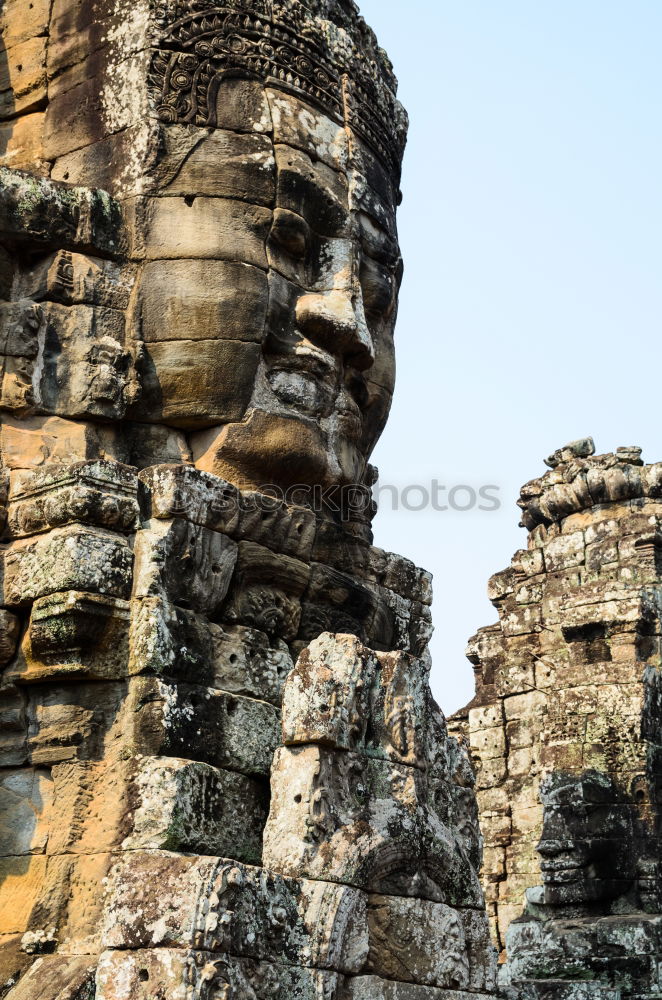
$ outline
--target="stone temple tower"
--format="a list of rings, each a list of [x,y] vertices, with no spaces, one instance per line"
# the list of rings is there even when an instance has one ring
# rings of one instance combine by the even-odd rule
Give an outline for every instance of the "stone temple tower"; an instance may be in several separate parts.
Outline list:
[[[22,1000],[460,1000],[492,992],[496,966],[478,874],[481,850],[471,766],[428,691],[431,578],[409,562],[372,546],[369,457],[388,416],[394,381],[393,336],[401,271],[395,217],[406,126],[389,61],[349,0],[4,0],[0,79],[0,996]]]
[[[662,702],[660,698],[662,613],[662,464],[644,465],[639,448],[620,448],[613,454],[597,456],[590,438],[564,447],[548,459],[549,472],[523,487],[520,502],[529,546],[516,554],[509,568],[492,579],[488,590],[500,617],[497,624],[480,630],[468,650],[476,669],[477,695],[471,706],[453,719],[453,728],[466,733],[478,770],[478,798],[485,845],[483,879],[497,942],[503,951],[502,986],[507,997],[548,997],[552,1000],[586,997],[659,997],[661,992],[662,912],[660,873],[660,791],[662,783]]]

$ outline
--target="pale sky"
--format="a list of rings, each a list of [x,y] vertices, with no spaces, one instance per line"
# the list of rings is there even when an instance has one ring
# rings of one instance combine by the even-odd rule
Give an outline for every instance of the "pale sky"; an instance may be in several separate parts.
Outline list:
[[[400,229],[406,269],[398,328],[398,386],[390,423],[374,456],[383,483],[399,485],[499,486],[502,506],[498,512],[392,512],[385,503],[375,523],[375,544],[406,555],[435,572],[433,691],[448,714],[473,695],[473,673],[463,654],[468,637],[497,618],[485,595],[488,576],[507,566],[514,551],[526,543],[515,503],[520,485],[544,472],[543,457],[570,440],[592,434],[603,453],[622,445],[640,444],[647,461],[662,460],[662,431],[659,418],[662,281],[662,0],[407,0],[363,0],[360,8],[391,57],[400,81],[400,96],[412,119],[404,174]],[[465,504],[470,495],[456,492],[456,503]]]

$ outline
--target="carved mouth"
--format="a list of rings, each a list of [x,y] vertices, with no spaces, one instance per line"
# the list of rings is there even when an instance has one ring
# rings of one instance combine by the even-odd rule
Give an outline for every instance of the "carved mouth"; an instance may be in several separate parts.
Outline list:
[[[272,355],[268,360],[268,381],[273,392],[282,403],[309,416],[320,418],[328,416],[332,413],[338,390],[338,365],[333,357],[311,345],[299,343],[296,347],[287,353]]]
[[[584,879],[595,877],[593,866],[589,861],[578,858],[549,858],[541,863],[541,871],[546,884],[564,884]]]
[[[281,403],[307,415],[321,418],[329,415],[332,409],[335,392],[335,388],[307,371],[298,370],[289,366],[283,367],[279,366],[270,369],[267,377],[272,391]]]
[[[267,361],[268,367],[267,378],[274,395],[286,406],[306,415],[319,419],[331,417],[335,427],[341,436],[353,442],[358,441],[363,433],[363,420],[358,407],[347,407],[347,398],[340,381],[340,364],[336,358],[312,345],[299,343],[296,348],[287,353],[271,355]]]
[[[337,416],[337,426],[342,436],[351,441],[358,441],[362,435],[363,429],[363,423],[361,418],[358,413],[348,410],[343,410]]]

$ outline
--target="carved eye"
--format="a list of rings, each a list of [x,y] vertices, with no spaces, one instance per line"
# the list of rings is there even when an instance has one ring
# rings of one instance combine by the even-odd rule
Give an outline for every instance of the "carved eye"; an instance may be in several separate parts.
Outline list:
[[[271,235],[271,240],[289,255],[298,260],[303,260],[307,257],[309,242],[309,234],[307,225],[304,220],[292,213],[278,210],[275,214]]]
[[[370,258],[364,257],[361,264],[360,279],[363,295],[364,307],[367,314],[378,317],[388,317],[394,307],[396,286],[395,277],[392,269]]]
[[[358,374],[352,373],[348,373],[346,380],[346,387],[357,405],[361,410],[365,409],[369,401],[369,394],[367,385],[364,377]]]

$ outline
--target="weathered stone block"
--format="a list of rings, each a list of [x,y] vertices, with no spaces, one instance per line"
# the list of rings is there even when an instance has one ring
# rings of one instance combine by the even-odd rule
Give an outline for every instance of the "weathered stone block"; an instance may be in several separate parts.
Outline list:
[[[65,251],[59,251],[18,274],[15,295],[40,302],[44,300],[69,305],[103,306],[112,309],[125,310],[128,306],[135,275],[131,267],[110,261]]]
[[[174,517],[181,517],[195,524],[235,537],[238,523],[241,495],[236,487],[213,475],[186,465],[157,465],[143,470],[138,476],[143,487],[140,498],[144,518],[170,519]]]
[[[125,247],[121,210],[119,204],[103,191],[78,187],[71,187],[0,166],[0,232],[5,240],[14,243],[98,253],[102,256],[116,257]]]
[[[31,688],[26,713],[27,717],[29,760],[35,766],[51,766],[63,761],[76,760],[93,760],[103,757],[105,743],[117,719],[120,706],[125,696],[124,685],[113,683],[90,683],[60,687],[41,685]]]
[[[118,532],[132,532],[139,524],[139,511],[137,497],[138,482],[134,470],[119,463],[99,461],[90,463],[73,463],[67,466],[46,467],[33,472],[13,476],[8,507],[8,528],[12,537],[17,538],[60,527],[73,522],[88,524]]]
[[[259,1000],[325,1000],[335,1000],[338,976],[334,973],[238,959],[225,955],[179,950],[156,949],[149,951],[127,952],[106,952],[100,959],[96,978],[97,1000],[151,1000],[157,991],[186,995],[186,1000],[244,1000],[249,997]]]
[[[122,844],[123,851],[150,850],[167,850],[225,857],[260,865],[262,848],[261,838],[268,807],[268,792],[262,785],[245,775],[219,769],[203,763],[167,758],[143,758],[131,783],[133,809],[131,831]]]
[[[35,539],[26,539],[13,542],[4,554],[4,603],[11,607],[22,607],[39,598],[54,593],[70,590],[77,590],[123,598],[129,597],[132,566],[132,554],[126,539],[120,535],[98,528],[70,525],[50,532]]]
[[[228,129],[237,132],[253,132],[259,135],[272,132],[271,115],[266,90],[258,80],[225,77],[220,81],[216,106],[217,128]]]
[[[346,132],[342,127],[315,108],[309,105],[303,105],[299,99],[295,99],[279,90],[267,89],[275,142],[302,150],[336,170],[341,170],[346,167],[348,156],[348,141]]]
[[[104,908],[102,946],[118,949],[193,948],[257,959],[275,958],[285,964],[355,973],[363,968],[368,952],[368,929],[365,897],[356,890],[332,884],[289,879],[222,859],[179,857],[159,852],[135,853],[118,861],[110,875]]]
[[[330,747],[390,759],[395,762],[423,768],[443,769],[446,733],[443,718],[435,707],[428,688],[429,664],[400,653],[374,653],[353,636],[336,636],[325,633],[301,653],[296,667],[286,682],[283,705],[283,743],[293,745],[318,742]]]
[[[45,157],[43,147],[43,135],[45,119],[45,113],[40,111],[5,122],[0,122],[0,167],[9,168],[13,170],[29,170],[34,175],[48,175],[50,165]]]
[[[31,0],[26,9],[22,0],[5,0],[0,16],[0,30],[4,43],[8,48],[22,41],[47,35],[50,11],[49,0]]]
[[[100,417],[122,419],[139,391],[131,353],[125,348],[124,315],[117,310],[81,305],[66,307],[56,303],[43,306],[45,328],[40,364],[33,380],[35,405],[40,411],[70,418]]]
[[[48,840],[49,814],[52,798],[52,782],[47,771],[24,769],[0,771],[0,857],[39,854],[45,853]]]
[[[192,198],[164,197],[137,200],[134,206],[133,241],[132,256],[149,260],[197,258],[243,262],[264,269],[267,265],[265,245],[271,225],[272,212],[268,209],[233,199],[198,197]]]
[[[235,536],[238,540],[256,543],[274,551],[304,562],[309,562],[317,529],[317,521],[312,510],[303,507],[290,505],[266,494],[250,491],[241,491],[238,504],[239,518],[235,531]]]
[[[310,746],[277,750],[272,771],[272,807],[264,838],[264,863],[273,870],[292,876],[336,881],[377,893],[422,896],[451,904],[462,899],[465,905],[477,905],[481,897],[477,876],[454,835],[436,815],[432,793],[421,771],[384,761]]]
[[[227,131],[219,128],[205,132],[175,126],[164,129],[165,149],[163,162],[159,164],[158,171],[164,174],[164,191],[169,195],[189,195],[239,199],[245,202],[270,207],[274,202],[276,186],[276,167],[271,139],[264,135]]]
[[[22,691],[5,680],[0,688],[0,767],[19,767],[26,763],[28,755],[27,742],[26,698]]]
[[[146,674],[180,679],[196,683],[212,683],[214,671],[213,662],[214,655],[212,638],[207,620],[189,610],[180,608],[159,598],[151,598],[133,602],[131,612],[129,670],[130,675]]]
[[[24,856],[0,858],[0,931],[0,935],[9,934],[23,934],[27,928],[29,917],[38,898],[45,879],[47,861],[44,855],[24,855]]]
[[[469,728],[470,732],[474,732],[489,728],[493,728],[502,725],[504,721],[503,703],[500,699],[496,704],[481,706],[470,710],[469,715]]]
[[[180,518],[172,520],[150,520],[137,534],[135,540],[135,570],[133,586],[133,599],[160,598],[209,616],[217,614],[226,596],[232,577],[237,557],[237,544],[225,535],[191,523]]]
[[[370,953],[367,970],[386,979],[452,989],[467,989],[470,981],[468,952],[465,931],[461,913],[443,904],[395,897],[371,896],[369,900]]]
[[[98,679],[118,679],[126,676],[128,667],[129,603],[115,598],[89,593],[67,591],[37,599],[32,606],[29,627],[21,646],[21,654],[12,671],[16,680],[31,683],[48,680],[58,677],[82,677]]]
[[[144,89],[139,86],[139,81],[146,78],[148,67],[148,55],[145,51],[132,54],[111,53],[106,49],[107,58],[114,63],[112,72],[93,73],[100,65],[90,60],[87,65],[74,66],[60,78],[52,89],[46,115],[44,145],[46,157],[51,160],[88,145],[107,135],[117,133],[138,123],[146,117],[146,99]],[[131,32],[121,34],[126,39],[131,37]]]
[[[576,532],[570,535],[565,535],[552,540],[545,546],[544,551],[545,564],[548,572],[560,571],[583,563],[585,558],[585,538],[583,532]]]
[[[305,153],[288,146],[276,144],[275,149],[277,172],[277,188],[276,199],[279,209],[294,213],[308,222],[312,229],[320,235],[336,238],[342,235],[347,216],[348,196],[348,182],[346,174],[331,169],[319,160],[315,161]]]
[[[328,459],[325,441],[318,423],[304,416],[287,416],[251,405],[243,422],[197,433],[191,436],[191,444],[196,467],[226,479],[239,480],[258,489],[266,484],[281,484],[310,483],[311,468],[316,482],[326,482]],[[283,463],[282,456],[285,452],[290,456],[286,467]]]
[[[470,743],[472,751],[482,760],[489,760],[504,757],[506,753],[506,748],[505,729],[500,726],[489,729],[475,731],[470,734]]]
[[[154,182],[147,174],[149,166],[157,157],[162,134],[157,122],[148,118],[117,133],[98,137],[88,145],[58,155],[53,164],[50,176],[53,180],[78,185],[99,188],[124,201],[129,197],[144,194],[151,190]],[[79,72],[84,73],[85,68],[81,67]]]
[[[493,943],[489,918],[484,908],[476,909],[467,908],[460,911],[464,927],[469,963],[469,990],[491,994],[495,991],[497,983],[497,951]]]
[[[46,38],[37,36],[27,38],[12,45],[3,46],[3,58],[0,70],[0,117],[9,118],[39,109],[45,103],[47,95],[46,66]]]
[[[509,605],[502,619],[502,628],[505,636],[510,637],[534,634],[541,631],[542,613],[540,606],[536,605],[522,607],[513,603]]]
[[[283,705],[283,742],[287,745],[322,743],[336,749],[349,750],[363,749],[366,744],[367,731],[371,721],[370,714],[373,690],[377,683],[377,657],[353,636],[337,636],[325,633],[301,653],[295,668],[288,678],[285,687]]]
[[[328,565],[343,572],[352,573],[357,577],[372,582],[379,582],[384,575],[386,563],[386,554],[382,549],[373,548],[364,540],[354,536],[332,521],[321,520],[318,525],[311,557],[313,562]]]
[[[175,427],[190,428],[207,427],[241,419],[244,415],[252,394],[260,356],[258,344],[225,340],[177,340],[146,344],[138,365],[142,388],[140,399],[130,413],[133,419],[167,423]]]
[[[468,996],[480,1000],[487,1000],[487,995],[478,993],[470,994],[405,983],[389,982],[370,975],[347,979],[337,1000],[468,1000]]]
[[[33,963],[33,957],[28,955],[21,950],[21,944],[22,934],[1,934],[0,939],[0,989],[7,991],[18,983],[21,977]]]
[[[233,693],[246,695],[280,705],[284,683],[294,666],[288,647],[282,640],[273,640],[273,645],[266,634],[243,626],[225,627],[210,625],[213,647],[213,666],[214,670],[213,685],[217,688]]]
[[[276,554],[263,546],[242,540],[239,545],[237,568],[224,614],[224,621],[230,624],[242,624],[290,642],[296,637],[301,614],[300,601],[308,582],[309,568],[305,563],[281,554]]]
[[[30,299],[23,299],[17,301],[0,303],[0,346],[2,354],[12,357],[35,358],[38,352],[38,333],[43,320],[43,309]],[[8,359],[4,358],[5,367]]]
[[[6,666],[12,659],[16,651],[20,632],[20,622],[18,618],[6,609],[0,609],[0,667]]]
[[[126,450],[124,461],[139,469],[143,469],[164,463],[190,464],[192,456],[186,436],[182,431],[162,425],[126,421],[122,426],[121,444]]]
[[[265,702],[196,685],[172,684],[153,678],[132,680],[129,698],[132,740],[137,751],[149,755],[185,757],[253,775],[268,776],[274,752],[279,743],[280,730],[278,713],[275,707]]]
[[[191,341],[215,338],[226,340],[261,343],[264,339],[268,297],[267,277],[262,270],[243,263],[209,260],[157,260],[147,264],[141,278],[137,318],[144,341],[150,343],[186,339]]]
[[[385,553],[385,564],[384,575],[380,582],[383,586],[408,599],[420,602],[428,606],[432,604],[432,575],[428,572],[419,568],[410,560],[393,553]]]
[[[90,76],[102,69],[109,76],[128,54],[145,47],[147,23],[145,16],[146,7],[143,1],[132,4],[125,0],[54,0],[50,28],[49,76],[55,78],[55,83],[62,78],[65,87],[70,77],[86,74]],[[140,81],[140,77],[126,84],[135,90]],[[120,30],[128,24],[132,25],[130,31]]]
[[[321,564],[313,564],[311,568],[310,583],[304,599],[299,638],[308,642],[312,641],[324,632],[352,634],[366,641],[368,630],[375,617],[377,602],[376,594],[366,586],[354,580],[350,575],[339,572]]]
[[[117,431],[113,428],[102,425],[68,420],[58,417],[37,417],[19,420],[6,414],[0,426],[0,447],[5,466],[11,470],[37,469],[50,464],[68,465],[72,463],[101,458],[121,461],[124,456],[117,439]]]
[[[11,991],[11,1000],[73,1000],[93,995],[96,961],[92,956],[69,956],[54,955],[38,958]]]

